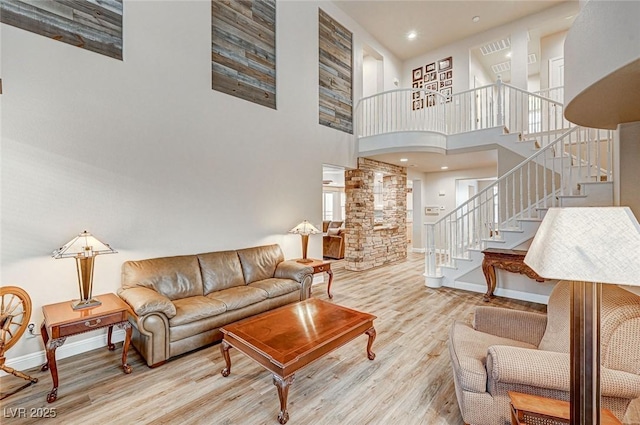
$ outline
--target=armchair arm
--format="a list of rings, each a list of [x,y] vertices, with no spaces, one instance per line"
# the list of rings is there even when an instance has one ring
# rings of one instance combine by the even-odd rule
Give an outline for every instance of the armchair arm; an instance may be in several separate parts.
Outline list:
[[[487,359],[487,371],[493,384],[498,383],[518,384],[564,391],[570,391],[570,358],[568,353],[564,353],[497,345],[489,347]],[[640,375],[633,374],[628,372],[600,367],[601,395],[605,397],[617,397],[631,399],[640,397]]]
[[[155,312],[159,312],[165,314],[167,318],[171,319],[175,316],[177,312],[174,304],[165,296],[149,288],[141,287],[135,287],[126,289],[120,288],[118,291],[118,295],[131,306],[136,315],[143,316]]]
[[[547,316],[544,314],[515,310],[506,308],[488,307],[477,307],[475,311],[473,327],[476,330],[498,336],[528,343],[533,345],[538,346],[545,332],[547,320]]]

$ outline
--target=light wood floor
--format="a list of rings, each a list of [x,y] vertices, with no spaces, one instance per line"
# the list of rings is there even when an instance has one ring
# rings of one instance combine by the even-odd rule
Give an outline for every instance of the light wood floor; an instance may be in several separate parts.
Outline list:
[[[377,334],[373,349],[377,356],[373,362],[366,358],[366,335],[362,336],[298,372],[289,394],[290,424],[456,424],[462,423],[454,391],[447,345],[448,331],[453,320],[470,320],[474,307],[484,304],[480,294],[444,288],[436,291],[425,287],[423,277],[423,255],[410,254],[407,261],[365,272],[350,272],[343,269],[340,262],[334,263],[333,302],[378,315],[375,323]],[[49,404],[44,400],[51,387],[50,373],[36,370],[26,371],[39,378],[39,382],[0,402],[0,422],[4,425],[42,422],[48,424],[212,424],[219,425],[276,424],[279,406],[277,392],[267,371],[237,351],[231,350],[232,374],[225,379],[219,374],[224,363],[217,344],[175,359],[156,369],[149,369],[133,348],[128,354],[134,372],[128,376],[122,373],[119,362],[120,352],[110,352],[104,348],[58,361],[60,384],[57,402]],[[545,311],[544,305],[498,298],[491,304],[524,310]],[[56,418],[44,420],[27,417],[39,408],[55,408]],[[0,388],[4,393],[23,382],[13,376],[0,377]],[[313,296],[327,300],[325,284],[313,287]],[[640,409],[634,407],[634,416],[627,423],[640,424]],[[27,418],[14,418],[16,408],[26,408]]]

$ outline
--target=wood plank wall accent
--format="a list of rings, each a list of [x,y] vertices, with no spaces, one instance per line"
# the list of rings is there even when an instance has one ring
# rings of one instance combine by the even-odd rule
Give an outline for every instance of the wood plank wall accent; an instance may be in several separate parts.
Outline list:
[[[212,89],[271,108],[276,109],[276,46],[275,42],[276,26],[276,7],[275,0],[257,0],[249,1],[227,0],[211,0],[212,60]]]
[[[98,53],[121,60],[123,56],[123,46],[122,28],[123,6],[122,0],[48,0],[44,1],[24,0],[0,0],[0,22]]]
[[[319,123],[348,133],[353,134],[352,92],[353,70],[352,49],[353,51],[352,33],[332,18],[321,9],[319,9]]]

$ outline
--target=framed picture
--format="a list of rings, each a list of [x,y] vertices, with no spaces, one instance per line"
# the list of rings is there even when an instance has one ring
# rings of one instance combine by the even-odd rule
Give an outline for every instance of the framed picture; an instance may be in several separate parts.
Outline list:
[[[425,86],[425,89],[435,91],[439,90],[438,89],[438,84],[436,81]]]
[[[422,80],[423,76],[423,69],[424,68],[420,67],[413,70],[413,81],[418,81]]]
[[[412,84],[412,88],[420,88],[421,86],[419,82],[415,82]]]
[[[412,94],[412,99],[420,99],[421,95],[421,92],[419,91],[414,91]]]
[[[437,76],[435,71],[433,71],[425,74],[424,79],[425,82],[433,81],[437,79]]]
[[[441,72],[439,75],[439,80],[441,81],[446,79],[446,72]]]
[[[449,80],[445,80],[444,83],[445,87],[447,87],[452,85],[452,81],[450,78]]]
[[[435,95],[430,95],[426,97],[426,101],[427,107],[430,107],[435,105],[436,103],[436,99]]]
[[[423,102],[423,99],[418,99],[420,100],[415,100],[414,99],[412,108],[413,110],[422,109],[424,104]]]
[[[447,57],[449,58],[442,59],[438,61],[438,70],[441,71],[445,71],[451,69],[452,69],[452,57]]]
[[[439,88],[442,89],[445,87],[445,81],[440,81],[439,84]]]
[[[430,64],[429,64],[425,66],[426,73],[431,72],[436,70],[436,66],[435,62]]]
[[[441,90],[441,93],[445,96],[451,96],[452,92],[452,88],[450,87],[446,87]]]
[[[450,70],[446,72],[446,77],[447,79],[451,79],[452,77],[452,70]]]

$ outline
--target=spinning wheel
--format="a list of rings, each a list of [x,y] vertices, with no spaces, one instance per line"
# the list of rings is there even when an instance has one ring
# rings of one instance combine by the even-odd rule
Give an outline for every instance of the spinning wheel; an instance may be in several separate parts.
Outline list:
[[[0,370],[29,381],[30,382],[10,393],[0,395],[0,400],[38,381],[38,378],[33,378],[23,373],[5,365],[5,352],[18,342],[25,331],[31,316],[32,306],[29,295],[22,289],[14,286],[0,287]]]

